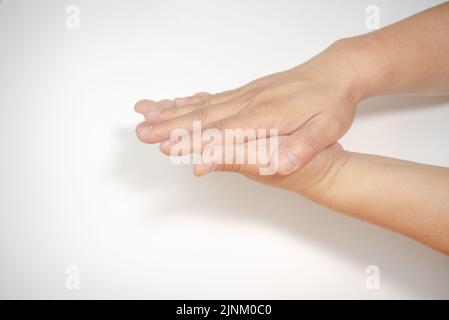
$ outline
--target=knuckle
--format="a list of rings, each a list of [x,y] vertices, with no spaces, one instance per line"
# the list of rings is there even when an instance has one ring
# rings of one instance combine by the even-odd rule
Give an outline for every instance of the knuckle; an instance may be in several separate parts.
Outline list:
[[[199,121],[203,123],[205,123],[207,120],[208,112],[208,108],[204,107],[201,106],[201,103],[200,103],[195,106],[195,110],[192,114],[192,120],[195,121]]]
[[[201,101],[198,104],[199,108],[205,108],[211,105],[211,98],[209,95],[207,96],[202,97]]]
[[[162,115],[176,115],[182,112],[182,110],[181,106],[175,105],[170,108],[168,108],[162,109],[161,114]]]
[[[319,151],[319,143],[316,137],[312,134],[307,132],[304,132],[299,135],[298,136],[297,138],[300,143],[306,146],[314,153],[318,151]]]

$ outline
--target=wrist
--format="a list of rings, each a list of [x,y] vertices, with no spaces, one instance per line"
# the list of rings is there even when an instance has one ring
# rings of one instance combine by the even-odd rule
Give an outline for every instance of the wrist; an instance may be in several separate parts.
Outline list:
[[[324,51],[334,56],[336,63],[341,71],[342,79],[341,81],[345,84],[345,89],[349,98],[350,97],[356,105],[370,96],[370,94],[366,87],[366,77],[360,62],[360,59],[355,57],[356,54],[354,41],[352,38],[342,39],[335,42]]]
[[[292,180],[293,182],[289,189],[298,193],[316,202],[326,205],[327,194],[338,182],[340,174],[343,170],[351,156],[351,152],[344,150],[339,143],[335,143],[318,154],[314,160],[308,164],[302,169],[298,171],[296,175]]]
[[[305,196],[309,197],[312,200],[316,202],[320,203],[326,206],[331,206],[328,195],[333,192],[339,184],[343,172],[344,172],[351,157],[352,153],[348,151],[342,149],[334,158],[332,163],[321,178],[310,191],[312,191]]]
[[[341,39],[332,44],[329,49],[341,55],[347,66],[351,65],[354,73],[354,77],[358,75],[358,83],[354,82],[352,90],[358,90],[358,102],[374,96],[391,93],[395,91],[395,82],[397,78],[397,73],[393,63],[386,51],[379,47],[381,39],[374,33],[365,35]]]

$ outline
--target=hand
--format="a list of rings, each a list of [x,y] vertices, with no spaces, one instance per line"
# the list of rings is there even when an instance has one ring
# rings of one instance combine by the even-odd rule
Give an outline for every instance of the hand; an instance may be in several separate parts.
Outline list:
[[[234,151],[232,154],[234,156],[233,161],[225,163],[223,154],[222,161],[210,164],[206,163],[195,165],[194,170],[195,175],[201,176],[210,172],[233,172],[238,173],[258,182],[274,187],[278,187],[299,193],[312,199],[316,199],[322,196],[335,182],[338,173],[350,157],[350,153],[343,150],[341,146],[337,143],[326,148],[315,157],[301,169],[287,176],[278,174],[270,175],[260,175],[260,168],[265,166],[266,164],[258,162],[254,164],[249,164],[248,158],[257,159],[257,149],[261,144],[253,144],[245,143],[242,151],[245,156],[244,161],[236,161],[238,148],[235,144],[230,149]],[[286,136],[278,137],[279,143],[285,142],[290,137]],[[268,153],[268,145],[272,142],[267,139],[264,145]]]
[[[201,93],[190,97],[162,101],[158,103],[147,100],[138,102],[135,107],[136,111],[145,115],[146,121],[137,127],[137,135],[143,142],[150,143],[164,142],[169,139],[172,129],[183,128],[192,131],[192,121],[201,120],[203,129],[216,128],[224,134],[224,129],[278,129],[279,135],[287,136],[279,147],[278,172],[282,175],[287,175],[304,166],[324,149],[337,141],[348,129],[352,122],[358,102],[362,99],[363,93],[360,76],[354,65],[346,59],[344,48],[336,43],[322,53],[305,63],[290,70],[274,74],[257,80],[237,89],[213,95]],[[170,155],[171,144],[161,144],[161,151]]]

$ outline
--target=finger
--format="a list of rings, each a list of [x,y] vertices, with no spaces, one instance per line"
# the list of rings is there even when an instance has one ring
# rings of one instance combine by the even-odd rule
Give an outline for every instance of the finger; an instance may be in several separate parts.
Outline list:
[[[238,91],[238,89],[231,90],[222,92],[214,94],[211,94],[207,92],[199,92],[192,96],[180,98],[175,98],[174,101],[177,106],[183,106],[200,103],[203,101],[207,101],[207,104],[215,104],[222,103],[231,99]]]
[[[151,124],[169,120],[178,117],[194,112],[196,112],[200,109],[209,107],[210,105],[209,100],[204,100],[204,99],[196,103],[181,106],[175,105],[170,108],[156,108],[150,110],[144,114],[146,121]]]
[[[150,100],[141,100],[137,102],[134,107],[135,112],[139,113],[144,114],[144,113],[154,109],[158,109],[160,108],[157,103],[157,102]]]
[[[213,95],[205,92],[198,93],[194,96],[190,98],[176,98],[179,99],[187,99],[189,103],[176,103],[169,100],[164,100],[170,102],[169,107],[153,108],[148,108],[144,115],[147,122],[151,123],[155,123],[168,120],[177,117],[193,112],[200,108],[204,108],[208,107],[212,105],[224,103],[229,101],[232,95],[231,91],[226,92]]]
[[[146,100],[141,100],[136,103],[134,107],[135,112],[142,114],[145,114],[151,112],[157,112],[161,110],[167,109],[172,107],[176,105],[175,104],[174,102],[170,100],[162,100],[158,102],[152,101],[153,100],[148,100],[144,99]]]
[[[145,136],[140,136],[141,140],[147,143],[155,143],[164,141],[169,139],[173,131],[177,129],[176,133],[184,130],[186,134],[193,133],[193,129],[194,125],[204,127],[211,123],[216,122],[233,115],[237,112],[236,103],[225,103],[221,104],[213,105],[209,107],[198,108],[193,112],[165,121],[153,123],[148,123],[152,130],[145,130]]]
[[[344,131],[340,123],[327,116],[318,115],[312,118],[303,125],[296,131],[289,136],[279,147],[278,153],[274,154],[278,157],[277,161],[278,173],[282,175],[288,175],[304,166],[325,148],[338,140],[344,133]]]
[[[150,131],[151,133],[151,125],[150,125],[146,122],[142,122],[137,126],[135,130],[137,136],[141,141],[146,143],[146,142],[144,138]]]
[[[184,97],[179,97],[174,99],[175,104],[178,106],[184,106],[186,105],[198,103],[204,99],[210,96],[211,94],[207,92],[198,92],[192,96]]]
[[[205,150],[202,155],[202,163],[194,165],[194,175],[201,176],[214,171],[227,172],[234,172],[249,176],[259,176],[264,168],[268,168],[270,161],[270,154],[276,150],[278,146],[278,141],[277,137],[271,137],[271,138],[255,140],[250,142],[240,144],[221,146],[216,146],[209,150]],[[286,137],[278,137],[282,140]],[[276,174],[274,170],[272,174]]]
[[[176,105],[170,108],[154,108],[145,113],[145,119],[148,123],[153,124],[163,121],[165,121],[188,114],[194,112],[198,113],[200,109],[206,108],[210,108],[213,106],[222,104],[227,103],[225,108],[230,108],[226,114],[235,114],[246,106],[246,102],[242,100],[234,101],[220,101],[223,99],[209,99],[203,98],[196,103],[185,105],[180,106]]]

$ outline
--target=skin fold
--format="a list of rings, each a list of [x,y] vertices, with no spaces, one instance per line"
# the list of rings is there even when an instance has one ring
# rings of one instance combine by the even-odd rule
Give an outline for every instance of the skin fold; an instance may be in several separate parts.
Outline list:
[[[258,170],[262,164],[233,164],[206,163],[195,165],[194,172],[200,176],[212,171],[228,171],[237,172],[259,182],[297,192],[321,204],[401,233],[449,255],[449,169],[372,155],[361,154],[345,151],[337,142],[350,128],[359,103],[369,97],[388,94],[449,94],[449,3],[445,3],[387,27],[365,35],[339,40],[324,51],[303,64],[289,70],[263,77],[239,88],[217,94],[199,93],[189,97],[158,101],[143,100],[136,103],[135,110],[146,118],[136,129],[138,138],[145,143],[160,143],[162,153],[169,154],[174,145],[168,141],[173,130],[182,128],[192,133],[193,121],[201,121],[202,129],[215,129],[222,133],[227,129],[278,129],[279,141],[277,175],[261,176]],[[255,152],[250,141],[242,141],[241,145],[247,153]],[[199,152],[204,151],[204,141]]]

